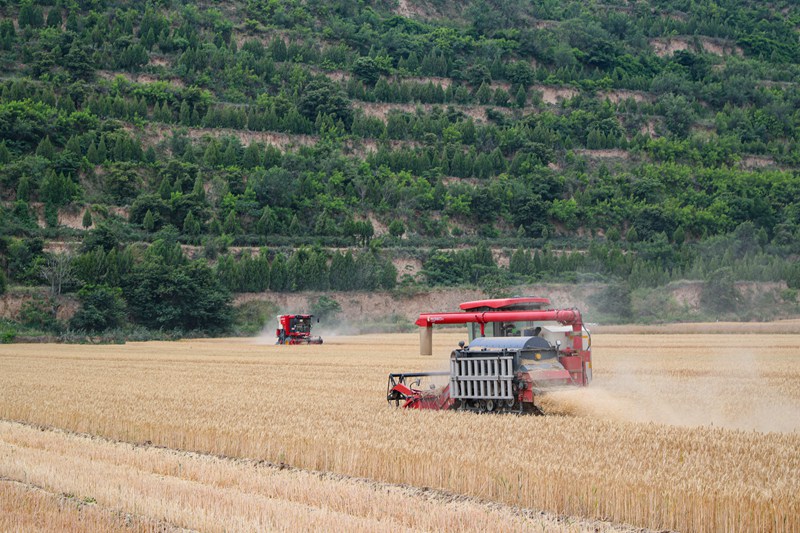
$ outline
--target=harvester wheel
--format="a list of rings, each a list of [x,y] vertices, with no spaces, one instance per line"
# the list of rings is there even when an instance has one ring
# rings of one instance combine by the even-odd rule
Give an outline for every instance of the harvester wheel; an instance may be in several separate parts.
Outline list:
[[[485,410],[488,412],[492,412],[494,409],[495,405],[493,400],[490,399],[485,401]]]

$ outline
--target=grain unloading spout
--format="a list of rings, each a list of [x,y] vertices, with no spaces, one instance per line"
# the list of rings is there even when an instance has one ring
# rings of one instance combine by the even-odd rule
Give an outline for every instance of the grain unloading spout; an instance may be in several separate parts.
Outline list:
[[[420,355],[425,355],[429,356],[433,354],[432,344],[432,340],[433,330],[432,326],[428,326],[420,328]]]

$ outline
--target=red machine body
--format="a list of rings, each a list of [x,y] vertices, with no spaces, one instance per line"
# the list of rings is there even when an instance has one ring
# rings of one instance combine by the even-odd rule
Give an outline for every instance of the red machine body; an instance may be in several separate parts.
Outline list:
[[[463,409],[475,411],[541,412],[535,403],[536,397],[558,388],[587,386],[592,378],[591,338],[583,323],[580,311],[576,309],[541,309],[550,302],[543,298],[510,298],[466,303],[460,306],[468,312],[421,314],[416,324],[429,332],[434,324],[473,324],[475,334],[467,347],[462,344],[450,354],[450,372],[430,372],[388,375],[387,400],[405,408],[430,409]],[[488,323],[497,336],[485,337],[484,333]],[[428,390],[420,386],[423,380],[431,381]]]
[[[277,340],[276,344],[286,344],[290,345],[307,344],[323,344],[322,338],[318,336],[311,336],[311,328],[313,315],[307,314],[290,314],[288,315],[280,315],[277,317],[278,321],[278,327],[276,331]]]

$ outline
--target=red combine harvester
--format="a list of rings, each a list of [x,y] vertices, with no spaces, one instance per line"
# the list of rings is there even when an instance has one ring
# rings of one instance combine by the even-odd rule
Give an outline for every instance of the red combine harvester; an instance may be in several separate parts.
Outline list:
[[[450,371],[389,374],[386,399],[397,406],[421,409],[458,409],[482,412],[542,413],[535,401],[538,396],[555,389],[588,385],[592,378],[591,339],[578,309],[543,309],[551,302],[544,298],[510,298],[463,303],[461,307],[465,313],[422,313],[415,324],[426,329],[421,332],[421,350],[424,354],[431,345],[432,325],[437,324],[468,324],[470,345],[462,343],[450,354]],[[424,380],[429,385],[427,389],[421,385]],[[488,329],[492,336],[484,336]]]
[[[277,317],[279,326],[276,332],[277,340],[276,344],[286,344],[290,345],[307,344],[323,344],[322,338],[318,336],[311,336],[311,328],[313,315],[307,314],[292,314],[290,315],[280,315]]]

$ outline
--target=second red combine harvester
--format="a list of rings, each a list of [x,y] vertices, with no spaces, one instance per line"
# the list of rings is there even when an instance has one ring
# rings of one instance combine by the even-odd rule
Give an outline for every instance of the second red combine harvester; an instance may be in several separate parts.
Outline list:
[[[277,340],[276,344],[286,344],[290,345],[307,344],[323,344],[322,338],[318,336],[311,336],[311,328],[313,315],[307,314],[291,314],[289,315],[280,315],[277,317],[278,321],[278,327],[276,331]]]
[[[557,388],[587,386],[592,379],[591,340],[578,309],[545,309],[550,303],[549,299],[525,297],[461,303],[462,313],[422,313],[416,323],[421,329],[421,353],[431,354],[433,324],[464,324],[468,325],[469,345],[462,343],[450,354],[449,371],[389,374],[386,400],[398,406],[420,409],[457,409],[484,412],[542,413],[536,402],[537,397]],[[422,381],[428,382],[429,388],[422,387]]]

